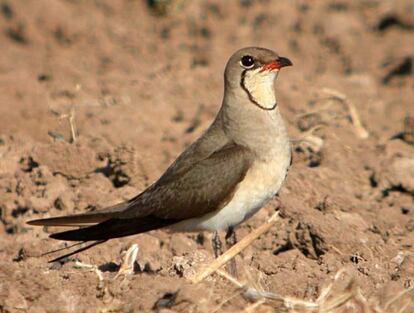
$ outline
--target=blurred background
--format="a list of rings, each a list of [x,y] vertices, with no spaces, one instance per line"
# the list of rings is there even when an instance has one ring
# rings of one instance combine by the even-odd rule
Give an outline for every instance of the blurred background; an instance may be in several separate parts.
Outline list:
[[[103,311],[149,311],[165,294],[179,291],[167,305],[169,312],[239,312],[249,305],[227,281],[214,278],[194,287],[184,279],[201,261],[212,257],[207,234],[167,234],[163,231],[113,241],[79,256],[82,261],[99,265],[113,263],[117,267],[121,248],[133,242],[139,243],[138,269],[126,286],[113,282],[102,290],[95,290],[96,278],[93,273],[73,269],[73,262],[50,267],[40,253],[64,246],[61,242],[49,240],[43,230],[29,227],[24,223],[29,219],[102,208],[129,198],[153,182],[184,148],[205,130],[218,110],[222,99],[224,66],[233,52],[245,46],[259,46],[271,49],[292,60],[294,66],[282,70],[275,84],[279,105],[294,143],[294,163],[287,182],[279,197],[237,230],[240,238],[265,221],[275,208],[281,207],[284,217],[282,224],[254,243],[237,260],[245,279],[264,289],[303,299],[315,299],[337,271],[345,267],[366,298],[384,308],[386,300],[414,286],[414,180],[414,81],[413,76],[414,40],[414,2],[409,0],[387,1],[301,1],[237,0],[225,1],[151,0],[84,1],[78,0],[0,0],[0,241],[0,278],[0,311],[14,312],[18,309],[33,312],[82,312],[92,305]],[[398,311],[408,301],[405,295],[389,305],[385,312]],[[352,312],[364,312],[358,305]],[[346,312],[339,307],[331,312]],[[115,274],[107,270],[107,278]]]

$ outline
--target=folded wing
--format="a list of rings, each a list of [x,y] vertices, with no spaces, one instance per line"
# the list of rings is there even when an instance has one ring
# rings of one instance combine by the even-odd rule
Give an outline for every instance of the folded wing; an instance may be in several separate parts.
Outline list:
[[[99,211],[82,214],[50,218],[30,221],[30,225],[61,226],[81,226],[82,228],[50,234],[50,238],[72,241],[99,241],[136,234],[164,227],[178,222],[182,220],[203,215],[222,208],[231,198],[239,183],[244,177],[249,167],[251,160],[250,151],[243,147],[235,144],[227,144],[220,149],[193,163],[183,166],[176,162],[170,168],[157,182],[133,199],[127,202]]]

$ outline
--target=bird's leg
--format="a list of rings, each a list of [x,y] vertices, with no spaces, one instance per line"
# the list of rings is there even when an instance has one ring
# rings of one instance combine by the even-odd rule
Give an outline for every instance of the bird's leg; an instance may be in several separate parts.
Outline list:
[[[233,227],[229,227],[227,230],[225,237],[226,245],[226,249],[228,249],[230,248],[237,243],[236,233],[235,232]],[[236,261],[235,262],[235,258],[234,258],[229,261],[228,268],[229,273],[234,277],[238,277]]]
[[[227,230],[225,237],[227,248],[233,247],[232,246],[237,243],[236,233],[235,232],[233,227],[229,227]]]
[[[215,231],[213,235],[212,241],[212,245],[215,257],[216,258],[222,254],[222,243],[219,236],[218,231]]]

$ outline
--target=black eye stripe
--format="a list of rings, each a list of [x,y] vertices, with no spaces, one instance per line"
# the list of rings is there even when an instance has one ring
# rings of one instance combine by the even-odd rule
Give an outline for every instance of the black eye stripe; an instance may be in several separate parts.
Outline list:
[[[246,55],[242,57],[240,61],[242,66],[246,67],[247,68],[252,67],[254,64],[254,59],[253,57],[249,55]]]

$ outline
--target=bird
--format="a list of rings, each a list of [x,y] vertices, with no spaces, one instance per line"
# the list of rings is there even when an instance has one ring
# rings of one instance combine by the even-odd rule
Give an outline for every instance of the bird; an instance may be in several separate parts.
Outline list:
[[[78,242],[68,248],[81,244],[85,246],[49,261],[58,261],[112,239],[146,232],[162,228],[180,232],[209,231],[214,233],[213,246],[216,257],[220,253],[221,245],[217,231],[227,231],[226,238],[235,238],[234,227],[251,217],[280,191],[291,164],[291,146],[286,126],[280,112],[275,92],[275,82],[281,68],[293,65],[290,60],[269,49],[258,47],[246,47],[235,52],[228,61],[224,73],[224,92],[222,104],[215,118],[205,132],[182,152],[160,177],[154,183],[137,195],[129,200],[104,209],[79,214],[37,219],[28,221],[28,225],[72,227],[71,229],[50,234],[49,238]]]

